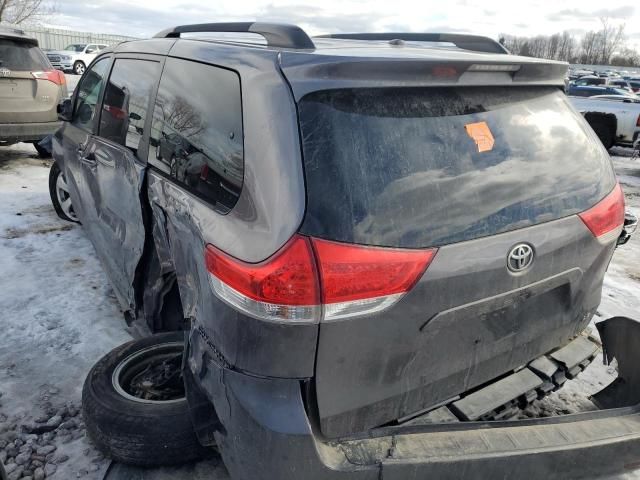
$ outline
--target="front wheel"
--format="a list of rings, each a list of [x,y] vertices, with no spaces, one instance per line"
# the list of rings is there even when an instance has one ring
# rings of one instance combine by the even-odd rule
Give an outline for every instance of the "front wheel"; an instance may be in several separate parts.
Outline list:
[[[82,395],[83,415],[89,436],[102,452],[117,462],[141,466],[157,466],[184,463],[202,458],[213,452],[199,443],[192,425],[181,372],[181,364],[184,347],[184,332],[170,332],[132,341],[117,348],[104,357],[92,368],[85,382]]]
[[[49,190],[52,203],[57,214],[62,219],[72,222],[79,223],[79,220],[73,207],[67,183],[64,174],[60,169],[57,163],[55,161],[51,166],[49,178]]]
[[[84,74],[85,70],[85,64],[81,61],[77,61],[74,63],[73,70],[76,75],[80,75]]]

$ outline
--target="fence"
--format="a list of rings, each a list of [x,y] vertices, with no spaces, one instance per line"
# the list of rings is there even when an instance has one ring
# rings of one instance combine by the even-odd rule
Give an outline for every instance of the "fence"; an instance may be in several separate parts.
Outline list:
[[[38,39],[41,49],[52,49],[57,50],[64,49],[67,45],[75,43],[98,43],[110,45],[114,45],[120,42],[130,40],[135,40],[136,37],[75,31],[63,29],[35,26],[16,26],[2,23],[2,26],[12,27],[21,29],[27,34]]]

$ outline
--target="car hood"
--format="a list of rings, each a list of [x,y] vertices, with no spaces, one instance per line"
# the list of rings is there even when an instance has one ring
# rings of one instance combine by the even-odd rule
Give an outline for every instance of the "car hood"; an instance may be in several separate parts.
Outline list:
[[[79,55],[77,54],[79,53],[65,50],[53,50],[51,51],[46,51],[45,53],[48,55],[52,54],[59,55],[65,55],[70,56]]]

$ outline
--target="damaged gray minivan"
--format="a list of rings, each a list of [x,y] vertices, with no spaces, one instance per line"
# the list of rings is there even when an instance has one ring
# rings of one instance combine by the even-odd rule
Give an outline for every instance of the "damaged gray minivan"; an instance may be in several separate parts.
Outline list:
[[[126,42],[100,54],[82,77],[72,100],[60,108],[65,125],[55,136],[50,184],[53,203],[61,217],[81,222],[105,267],[129,322],[143,332],[164,332],[116,349],[96,365],[87,379],[83,395],[85,422],[94,441],[116,460],[145,465],[193,460],[216,445],[233,479],[574,478],[628,471],[640,465],[640,411],[632,344],[640,337],[639,323],[624,317],[598,324],[608,361],[618,359],[619,379],[594,399],[604,410],[553,418],[513,421],[521,407],[557,389],[584,370],[597,354],[599,342],[585,330],[599,306],[603,277],[617,243],[626,241],[635,223],[624,215],[624,198],[605,149],[562,92],[567,64],[511,55],[498,43],[483,37],[447,34],[347,34],[310,38],[296,26],[259,23],[220,23],[174,27],[149,40]]]

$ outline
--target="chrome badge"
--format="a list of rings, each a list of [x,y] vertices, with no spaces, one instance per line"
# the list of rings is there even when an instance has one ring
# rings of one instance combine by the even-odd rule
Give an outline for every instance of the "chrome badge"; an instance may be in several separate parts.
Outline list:
[[[532,247],[529,244],[521,243],[514,246],[510,251],[507,258],[507,266],[510,271],[517,273],[524,271],[533,264],[534,256],[534,252]]]

